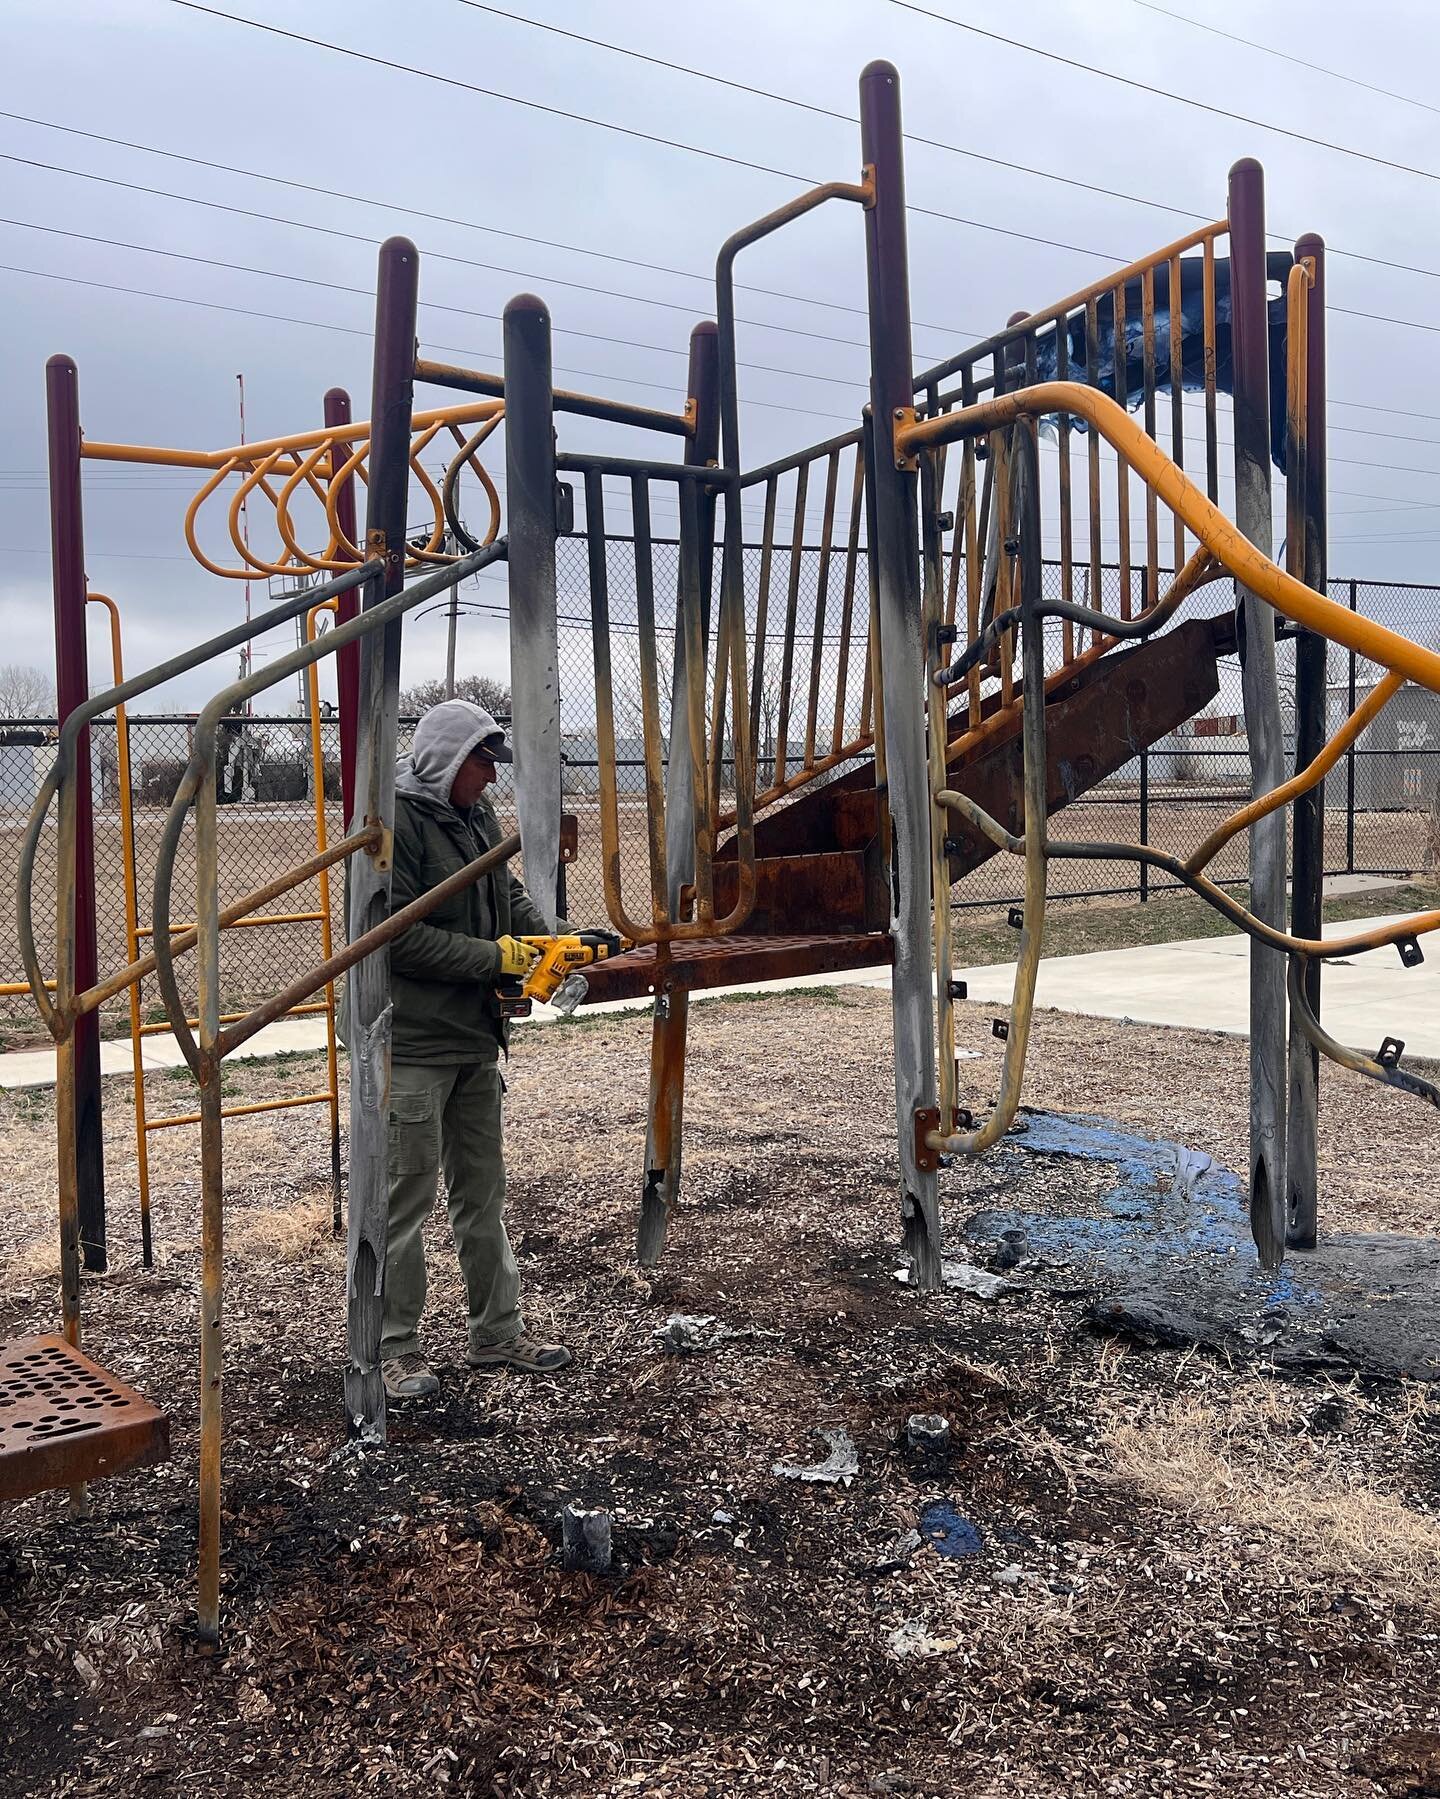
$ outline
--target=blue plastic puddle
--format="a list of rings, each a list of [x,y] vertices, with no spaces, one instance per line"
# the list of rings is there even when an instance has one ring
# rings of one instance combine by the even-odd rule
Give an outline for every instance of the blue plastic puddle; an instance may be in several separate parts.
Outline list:
[[[1017,1153],[1110,1164],[1116,1181],[1101,1197],[1106,1215],[1098,1218],[1015,1212],[1014,1221],[1026,1231],[1032,1254],[1062,1261],[1088,1256],[1130,1267],[1162,1257],[1223,1259],[1238,1289],[1274,1305],[1318,1305],[1319,1291],[1296,1281],[1286,1266],[1269,1276],[1258,1266],[1239,1176],[1212,1162],[1187,1182],[1177,1181],[1177,1169],[1196,1163],[1195,1153],[1172,1141],[1144,1138],[1102,1117],[1025,1111],[1028,1130],[1005,1141]]]

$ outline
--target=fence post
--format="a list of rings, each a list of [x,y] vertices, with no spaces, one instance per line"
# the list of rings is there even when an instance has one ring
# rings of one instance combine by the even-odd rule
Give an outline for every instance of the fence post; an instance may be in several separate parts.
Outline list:
[[[348,1029],[351,1070],[346,1407],[353,1427],[369,1440],[385,1440],[386,1411],[380,1359],[388,1221],[388,1111],[392,1012],[388,947],[380,947],[357,964],[347,979]],[[366,609],[403,589],[419,260],[414,244],[397,236],[381,245],[378,271],[365,550],[384,561],[381,573],[366,585]],[[401,621],[361,639],[359,706],[357,712],[355,818],[382,827],[380,848],[350,859],[349,926],[351,940],[384,921],[390,911]]]
[[[508,557],[514,780],[526,884],[532,898],[553,923],[559,861],[561,758],[556,581],[556,485],[550,315],[542,300],[523,293],[507,303],[503,315]]]
[[[1236,519],[1242,533],[1268,557],[1272,548],[1267,279],[1263,170],[1248,157],[1232,166],[1229,183],[1230,260]],[[1263,1267],[1274,1267],[1284,1258],[1286,1220],[1285,1145],[1286,1054],[1285,960],[1282,954],[1250,942],[1250,1223]],[[1269,604],[1237,586],[1237,601],[1243,608],[1243,690],[1253,794],[1264,795],[1284,780],[1283,735],[1276,682],[1275,615]],[[1258,821],[1249,831],[1251,907],[1259,919],[1280,929],[1285,921],[1286,823],[1283,808]]]
[[[81,434],[76,363],[66,355],[55,355],[46,364],[46,385],[57,713],[60,724],[89,698],[87,639],[87,598],[81,476]],[[61,1146],[62,1156],[74,1156],[80,1258],[86,1271],[105,1272],[107,1264],[99,1014],[95,1010],[73,1020],[73,1143]],[[87,726],[78,736],[74,773],[74,846],[71,992],[82,991],[97,982],[98,968],[90,730]]]
[[[342,794],[342,818],[345,830],[350,831],[355,798],[356,738],[360,688],[360,644],[348,644],[336,652],[336,669]],[[357,540],[355,481],[353,473],[340,484],[335,516],[342,536],[353,545]],[[327,428],[350,424],[352,416],[350,395],[344,388],[333,387],[324,395],[324,422]],[[354,587],[337,597],[335,625],[340,626],[359,614],[360,590]],[[348,447],[337,442],[330,447],[332,473],[345,459]],[[337,551],[337,559],[350,560],[342,545]]]
[[[916,1287],[935,1291],[942,1277],[937,1173],[918,1166],[916,1114],[937,1107],[936,1049],[930,949],[930,803],[927,758],[916,473],[898,464],[893,445],[896,416],[914,407],[899,77],[893,65],[879,60],[868,65],[860,79],[862,161],[874,182],[874,196],[865,213],[876,534],[869,547],[877,596],[891,844],[891,932],[894,949],[892,992],[900,1199],[904,1244]],[[948,894],[935,894],[934,904],[948,904]]]
[[[678,1199],[682,1174],[684,1085],[689,1003],[689,990],[657,993],[653,1012],[645,1161],[636,1255],[641,1266],[655,1266],[663,1251],[671,1212]],[[671,714],[672,722],[667,781],[667,897],[672,917],[679,917],[680,889],[692,877],[694,816],[688,732],[674,728],[684,694],[684,636],[677,630]],[[691,333],[687,393],[694,407],[693,430],[686,447],[685,461],[693,466],[715,463],[719,444],[719,365],[717,328],[709,321],[698,324]],[[699,565],[694,571],[681,570],[680,579],[699,581],[702,597],[710,592],[716,505],[712,489],[697,495],[699,515]]]
[[[1353,743],[1347,752],[1346,872],[1353,874],[1355,870],[1356,762],[1356,749]],[[1357,705],[1357,656],[1353,648],[1348,655],[1348,714],[1353,714]],[[1358,611],[1357,582],[1352,578],[1349,583],[1349,608],[1353,613]]]
[[[1302,375],[1304,399],[1304,441],[1288,445],[1287,484],[1299,479],[1303,492],[1287,498],[1287,535],[1298,525],[1304,542],[1290,546],[1290,564],[1316,592],[1327,593],[1327,518],[1324,242],[1318,235],[1308,234],[1295,243],[1296,262],[1309,260],[1314,268],[1306,299],[1306,365]],[[1318,1232],[1318,1113],[1319,1053],[1292,1020],[1289,1032],[1289,1087],[1286,1120],[1287,1246],[1313,1250]],[[1324,864],[1324,782],[1295,800],[1292,832],[1291,931],[1296,937],[1321,937]],[[1301,629],[1296,640],[1296,771],[1303,769],[1322,751],[1326,737],[1327,640],[1319,633]],[[1305,995],[1313,1014],[1320,1016],[1321,963],[1312,959],[1305,969]]]
[[[1148,745],[1141,748],[1140,759],[1139,834],[1141,846],[1149,846],[1149,778]],[[1139,864],[1139,896],[1141,904],[1149,902],[1149,864],[1143,861]]]

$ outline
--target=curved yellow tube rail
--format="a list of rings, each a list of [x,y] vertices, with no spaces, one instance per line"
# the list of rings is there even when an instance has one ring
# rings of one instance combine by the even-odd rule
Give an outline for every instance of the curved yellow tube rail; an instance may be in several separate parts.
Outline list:
[[[1318,594],[1270,560],[1203,494],[1115,400],[1079,382],[1044,382],[955,412],[895,427],[896,453],[909,455],[1008,424],[1019,418],[1065,411],[1083,419],[1107,441],[1192,532],[1222,562],[1236,580],[1287,617],[1433,691],[1440,692],[1440,655]]]
[[[1185,861],[1185,868],[1194,874],[1203,869],[1220,849],[1242,830],[1308,791],[1322,780],[1404,684],[1404,677],[1392,671],[1388,673],[1326,744],[1308,766],[1286,782],[1253,800],[1219,825]]]

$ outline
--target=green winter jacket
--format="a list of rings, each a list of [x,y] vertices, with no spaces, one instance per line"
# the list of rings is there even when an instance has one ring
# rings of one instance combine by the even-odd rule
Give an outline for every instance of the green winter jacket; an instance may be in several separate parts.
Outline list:
[[[391,945],[392,1053],[395,1062],[454,1065],[494,1061],[509,1037],[494,994],[499,975],[498,936],[548,934],[553,927],[506,865],[447,901],[404,933]],[[492,804],[484,798],[465,816],[446,801],[413,791],[396,793],[391,909],[396,912],[499,842],[504,834]]]

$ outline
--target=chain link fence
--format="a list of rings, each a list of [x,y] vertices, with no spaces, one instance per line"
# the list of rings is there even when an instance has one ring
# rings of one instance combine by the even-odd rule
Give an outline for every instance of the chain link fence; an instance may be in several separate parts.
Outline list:
[[[757,735],[760,785],[800,766],[811,731],[817,759],[858,735],[867,703],[868,594],[863,561],[851,580],[846,549],[777,549],[770,558]],[[1440,696],[1407,687],[1332,774],[1325,785],[1326,871],[1402,876],[1434,868],[1440,846]],[[1059,827],[1067,836],[1141,841],[1178,854],[1194,846],[1250,794],[1237,662],[1223,660],[1219,696],[1203,715],[1153,745],[1063,811]],[[222,728],[219,824],[222,905],[306,859],[316,842],[316,799],[308,719],[288,716],[229,719]],[[125,963],[132,921],[147,949],[154,862],[163,822],[191,748],[193,716],[133,716],[127,723],[134,824],[135,918],[129,921],[116,722],[103,718],[91,726],[97,928],[102,971]],[[566,877],[566,915],[579,922],[603,922],[592,645],[586,544],[570,537],[558,549],[564,806],[578,817],[579,858]],[[623,890],[641,900],[648,890],[639,632],[634,608],[634,544],[618,537],[607,546]],[[225,932],[222,947],[222,1007],[236,1012],[268,996],[320,955],[321,881],[294,890],[252,924]],[[27,814],[54,754],[55,720],[0,720],[0,830],[13,871]],[[1335,600],[1425,643],[1440,643],[1440,588],[1338,580],[1329,584]],[[1056,899],[1149,898],[1167,884],[1129,862],[1055,863],[1050,876]],[[657,681],[666,738],[674,645],[673,604],[678,566],[676,545],[657,540],[652,551],[657,603],[671,625],[657,630]],[[1380,679],[1375,665],[1332,647],[1328,682],[1326,734],[1335,730]],[[1019,862],[999,855],[957,886],[953,900],[960,909],[1006,907],[1022,898]],[[35,913],[43,959],[54,914],[54,810],[36,860]],[[338,724],[328,719],[321,726],[326,829],[332,842],[341,834]],[[12,883],[0,890],[0,980],[21,980]],[[27,994],[0,997],[0,1035],[11,1044],[35,1035],[39,1024]],[[1215,877],[1238,885],[1248,877],[1248,846],[1243,832],[1216,858]],[[762,576],[759,547],[747,551],[745,571],[753,669]],[[182,921],[194,887],[189,831],[177,865],[173,912]],[[1100,596],[1089,595],[1085,569],[1075,571],[1074,596],[1118,609],[1120,571],[1106,568]],[[1205,589],[1182,609],[1186,618],[1230,608],[1227,581]],[[335,941],[343,940],[343,875],[337,871],[328,896]],[[513,789],[506,771],[494,796],[503,821],[514,821]],[[124,997],[103,1011],[108,1034],[129,1029]],[[1281,696],[1291,697],[1292,646],[1281,643]],[[153,981],[141,991],[145,1018],[164,1017]],[[1048,662],[1059,666],[1059,622],[1049,634]],[[818,778],[836,779],[859,762],[855,757]],[[1046,588],[1059,594],[1059,570],[1049,568]],[[414,719],[401,721],[401,749],[407,747]],[[734,777],[727,755],[721,785]]]

